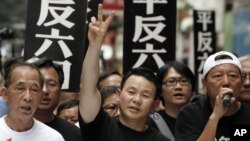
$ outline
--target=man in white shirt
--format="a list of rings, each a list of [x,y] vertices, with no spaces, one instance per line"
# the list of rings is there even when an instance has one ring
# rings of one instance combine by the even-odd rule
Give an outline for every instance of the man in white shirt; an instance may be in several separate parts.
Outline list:
[[[18,63],[12,66],[11,66],[10,70],[6,73],[4,77],[5,81],[4,87],[2,87],[0,91],[2,95],[4,100],[7,104],[8,109],[8,113],[0,119],[0,141],[25,141],[29,140],[38,141],[47,141],[45,140],[54,141],[64,141],[63,137],[59,133],[53,129],[38,121],[33,118],[35,112],[38,106],[43,95],[42,91],[44,80],[43,76],[38,69],[34,66],[30,64],[24,63]]]

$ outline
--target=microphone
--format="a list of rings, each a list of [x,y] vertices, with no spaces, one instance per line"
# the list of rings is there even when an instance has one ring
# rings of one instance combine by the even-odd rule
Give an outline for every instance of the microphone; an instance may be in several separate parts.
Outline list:
[[[234,95],[230,92],[225,94],[224,93],[223,100],[223,106],[225,107],[229,107],[229,106],[231,103],[231,97]]]

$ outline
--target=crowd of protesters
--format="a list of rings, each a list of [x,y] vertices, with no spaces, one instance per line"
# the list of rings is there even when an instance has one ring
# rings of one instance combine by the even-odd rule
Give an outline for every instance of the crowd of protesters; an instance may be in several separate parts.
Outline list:
[[[102,5],[98,5],[98,13],[97,17],[92,17],[89,26],[88,36],[89,42],[89,47],[83,62],[80,86],[80,90],[76,98],[64,98],[60,103],[61,93],[61,89],[64,79],[64,73],[61,66],[55,63],[50,59],[45,57],[41,58],[32,58],[26,61],[21,57],[13,58],[7,61],[4,65],[4,84],[0,90],[1,94],[0,99],[0,141],[22,141],[31,140],[42,141],[46,140],[55,141],[119,141],[193,141],[198,140],[203,141],[210,140],[230,140],[231,134],[230,130],[232,126],[241,125],[250,125],[250,57],[249,55],[238,58],[232,53],[224,51],[217,52],[209,56],[206,60],[203,67],[203,76],[202,83],[204,94],[195,93],[195,76],[189,67],[182,63],[177,61],[170,61],[160,68],[156,74],[149,68],[145,68],[141,67],[135,68],[123,75],[116,71],[100,73],[99,55],[101,51],[103,41],[109,26],[115,14],[112,12],[105,20],[103,16]],[[228,103],[225,102],[225,97],[228,97]]]

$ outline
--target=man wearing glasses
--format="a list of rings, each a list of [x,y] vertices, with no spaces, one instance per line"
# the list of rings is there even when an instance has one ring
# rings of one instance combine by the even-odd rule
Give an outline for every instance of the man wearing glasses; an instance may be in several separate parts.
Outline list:
[[[105,87],[100,90],[101,96],[102,106],[104,110],[105,111],[107,112],[109,116],[113,117],[117,117],[119,114],[119,94],[118,96],[117,92],[119,88],[120,87],[114,86],[109,86]]]
[[[195,85],[195,79],[194,75],[190,69],[185,65],[179,62],[175,61],[171,61],[166,63],[163,67],[161,67],[157,74],[159,79],[162,84],[162,93],[164,105],[165,109],[163,110],[158,111],[158,113],[153,113],[151,116],[154,121],[155,122],[149,121],[152,125],[157,127],[163,134],[172,140],[174,140],[174,135],[175,125],[176,119],[181,108],[185,105],[189,103],[191,98],[193,95],[193,93]],[[163,120],[159,124],[159,118],[160,116]]]

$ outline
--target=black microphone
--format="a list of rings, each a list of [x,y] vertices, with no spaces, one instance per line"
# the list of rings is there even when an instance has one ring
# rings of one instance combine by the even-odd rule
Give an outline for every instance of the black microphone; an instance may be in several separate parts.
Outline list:
[[[231,103],[231,97],[234,95],[230,92],[225,94],[224,93],[223,99],[223,103],[224,107],[228,107]]]

